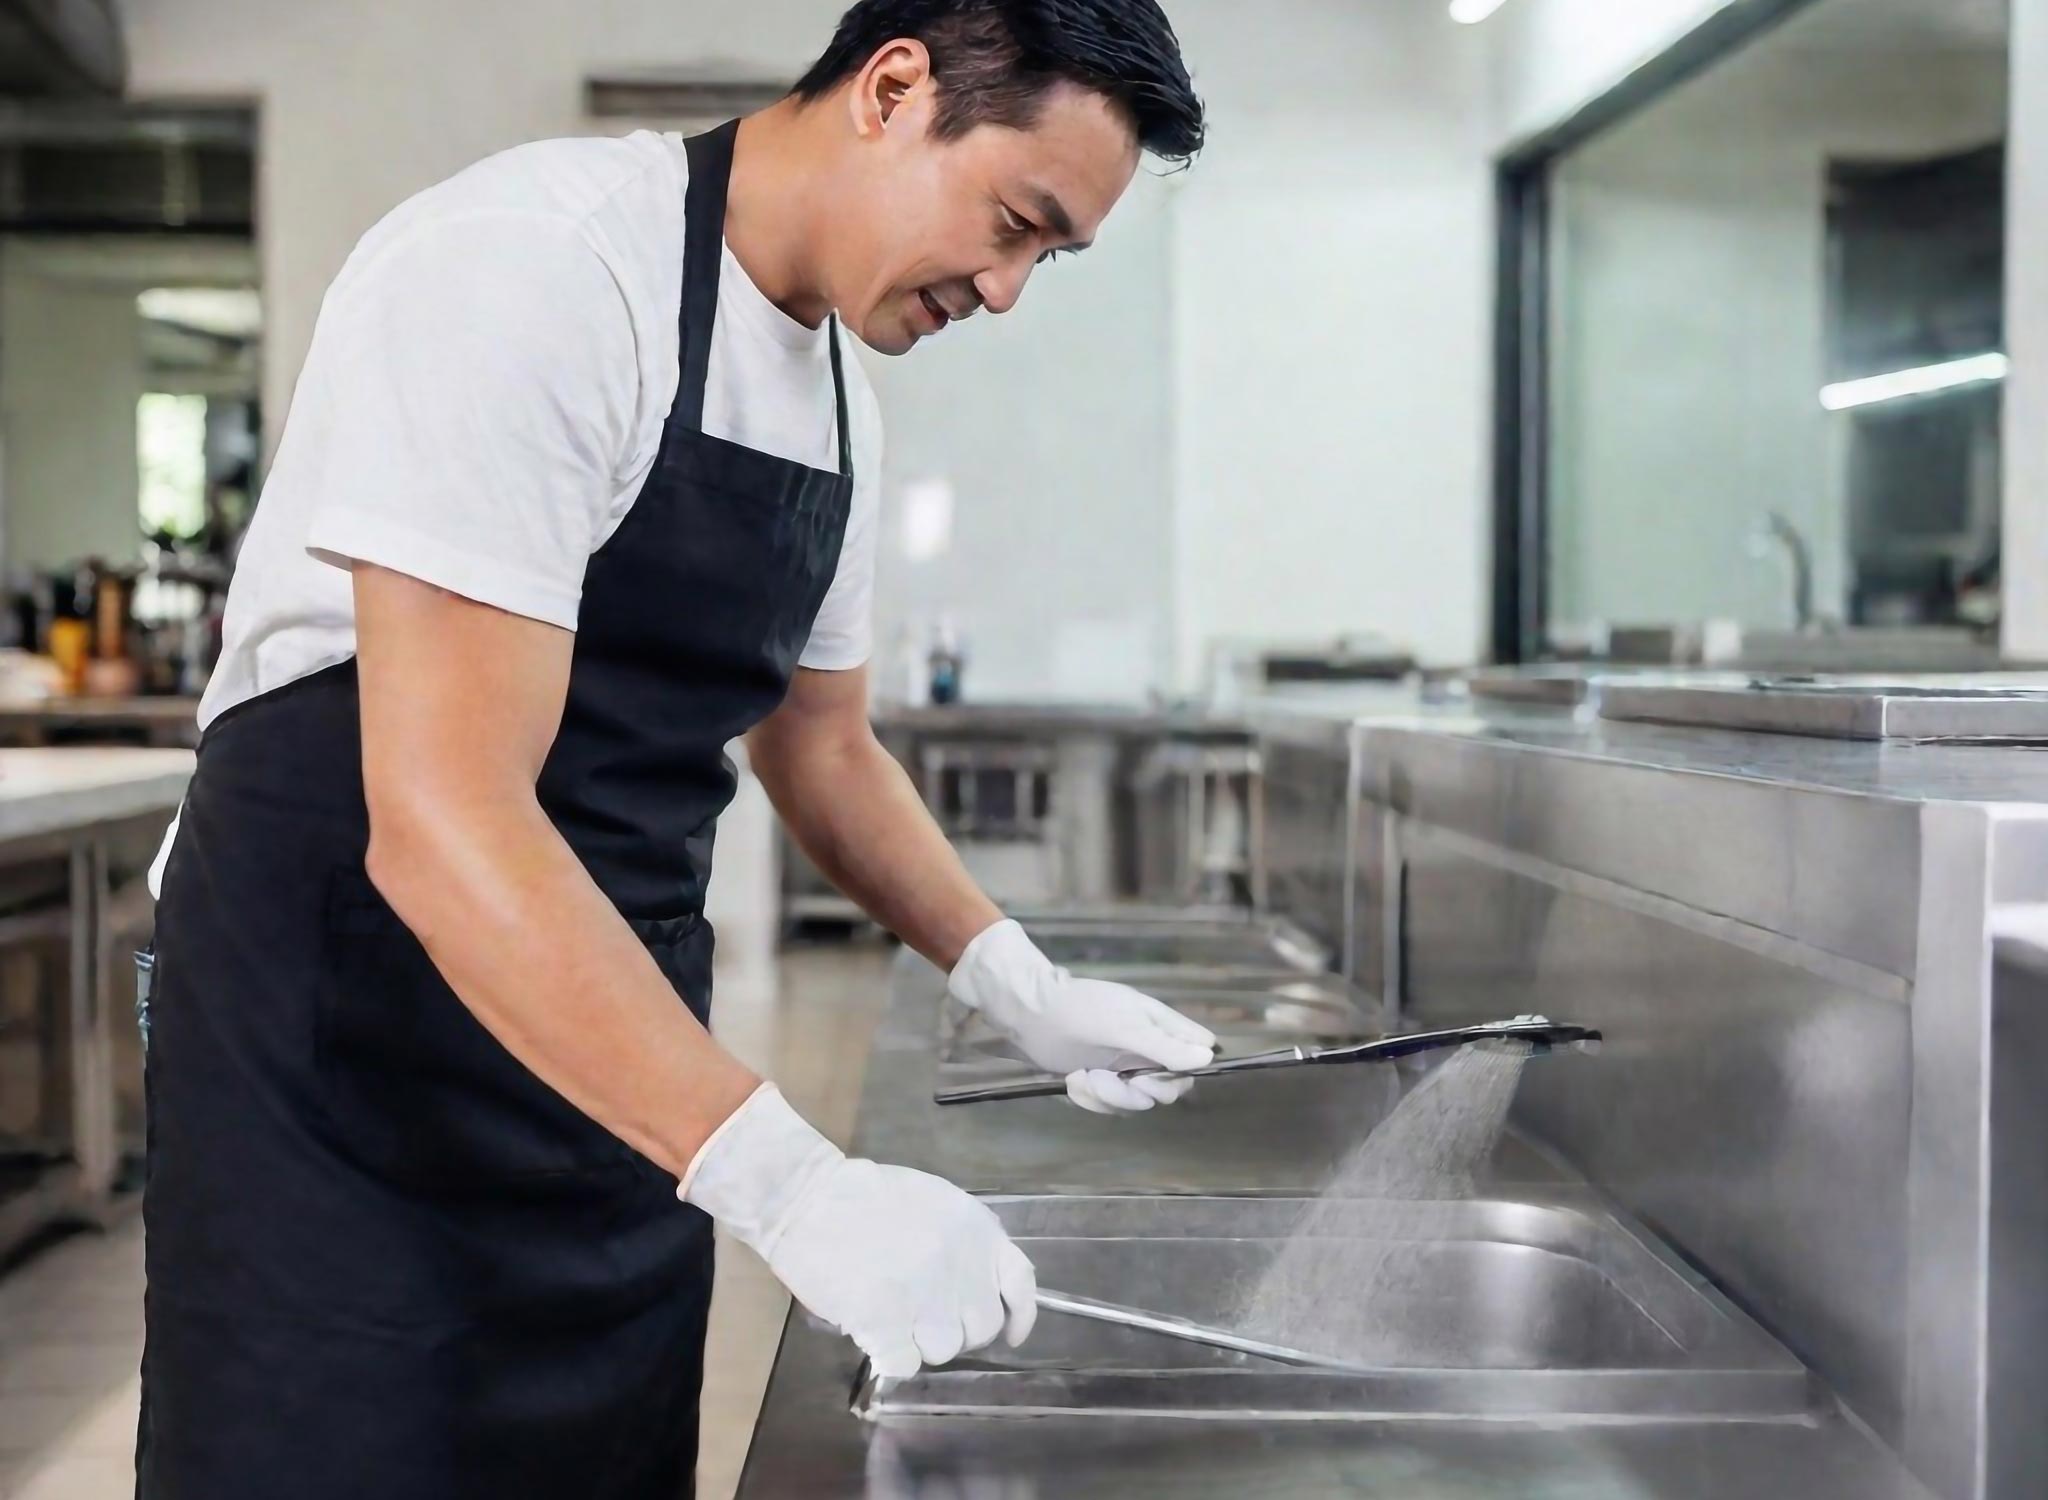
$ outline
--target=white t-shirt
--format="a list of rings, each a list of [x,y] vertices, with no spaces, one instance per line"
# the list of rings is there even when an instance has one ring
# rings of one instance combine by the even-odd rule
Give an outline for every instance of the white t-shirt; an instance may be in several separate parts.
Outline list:
[[[626,516],[650,471],[676,390],[687,161],[681,137],[642,131],[625,138],[562,139],[522,146],[487,159],[400,205],[360,241],[325,297],[281,442],[240,553],[225,612],[223,652],[198,711],[202,727],[228,708],[355,654],[350,562],[369,561],[495,607],[574,630],[586,563]],[[764,296],[725,250],[702,425],[710,434],[819,468],[837,469],[838,446],[827,331],[796,323]],[[850,670],[869,658],[882,437],[879,408],[847,337],[843,346],[856,485],[839,567],[800,661],[809,669]]]

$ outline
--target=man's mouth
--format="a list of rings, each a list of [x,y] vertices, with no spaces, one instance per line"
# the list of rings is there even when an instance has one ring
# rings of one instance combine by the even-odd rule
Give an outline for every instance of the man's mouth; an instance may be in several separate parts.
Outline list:
[[[942,330],[952,321],[951,316],[943,305],[927,290],[920,290],[919,295],[920,302],[933,323],[935,332]]]

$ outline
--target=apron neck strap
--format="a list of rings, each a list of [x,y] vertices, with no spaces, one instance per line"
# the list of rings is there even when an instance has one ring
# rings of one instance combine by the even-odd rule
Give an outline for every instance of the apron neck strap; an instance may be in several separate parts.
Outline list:
[[[851,478],[854,473],[850,433],[847,391],[843,372],[840,323],[835,313],[829,318],[827,331],[830,347],[830,357],[836,405],[836,427],[838,442],[838,471],[842,477]]]
[[[680,377],[673,414],[693,431],[701,430],[713,330],[717,310],[728,190],[739,121],[734,120],[684,142],[689,169],[685,201],[685,237],[681,310]]]
[[[685,239],[680,320],[680,377],[672,415],[693,431],[701,431],[722,264],[727,199],[739,121],[735,120],[684,141],[689,170],[685,201]],[[850,478],[853,472],[847,392],[843,371],[839,321],[833,314],[827,326],[835,399],[839,473]]]

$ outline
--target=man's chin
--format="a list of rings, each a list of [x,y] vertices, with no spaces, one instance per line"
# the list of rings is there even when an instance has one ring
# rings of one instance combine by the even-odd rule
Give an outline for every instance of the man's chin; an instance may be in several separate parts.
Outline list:
[[[900,322],[879,328],[872,325],[880,320],[870,319],[867,326],[855,326],[842,312],[841,321],[860,341],[865,348],[881,355],[895,357],[907,354],[922,340],[922,334]]]
[[[871,341],[863,338],[862,342],[879,354],[891,357],[898,357],[908,354],[922,342],[923,335],[907,330],[893,330],[889,336],[878,341]]]
[[[869,310],[868,315],[856,324],[842,308],[839,321],[859,340],[879,355],[889,355],[893,360],[924,343],[924,331],[913,323],[906,314],[889,317],[889,304]]]

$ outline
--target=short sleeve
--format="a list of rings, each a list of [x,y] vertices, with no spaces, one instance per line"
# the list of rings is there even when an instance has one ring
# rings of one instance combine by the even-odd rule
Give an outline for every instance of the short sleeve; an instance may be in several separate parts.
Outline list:
[[[834,578],[800,659],[801,667],[823,671],[848,671],[866,664],[872,653],[872,617],[882,484],[883,433],[879,405],[864,378],[855,376],[849,359],[849,383],[857,386],[849,393],[854,431],[855,483],[848,524]]]
[[[506,211],[455,216],[411,226],[343,274],[323,308],[290,420],[310,423],[311,448],[319,454],[306,547],[315,556],[339,566],[371,562],[508,611],[574,630],[588,558],[609,529],[621,456],[628,447],[639,395],[634,333],[626,299],[603,256],[572,220]]]

